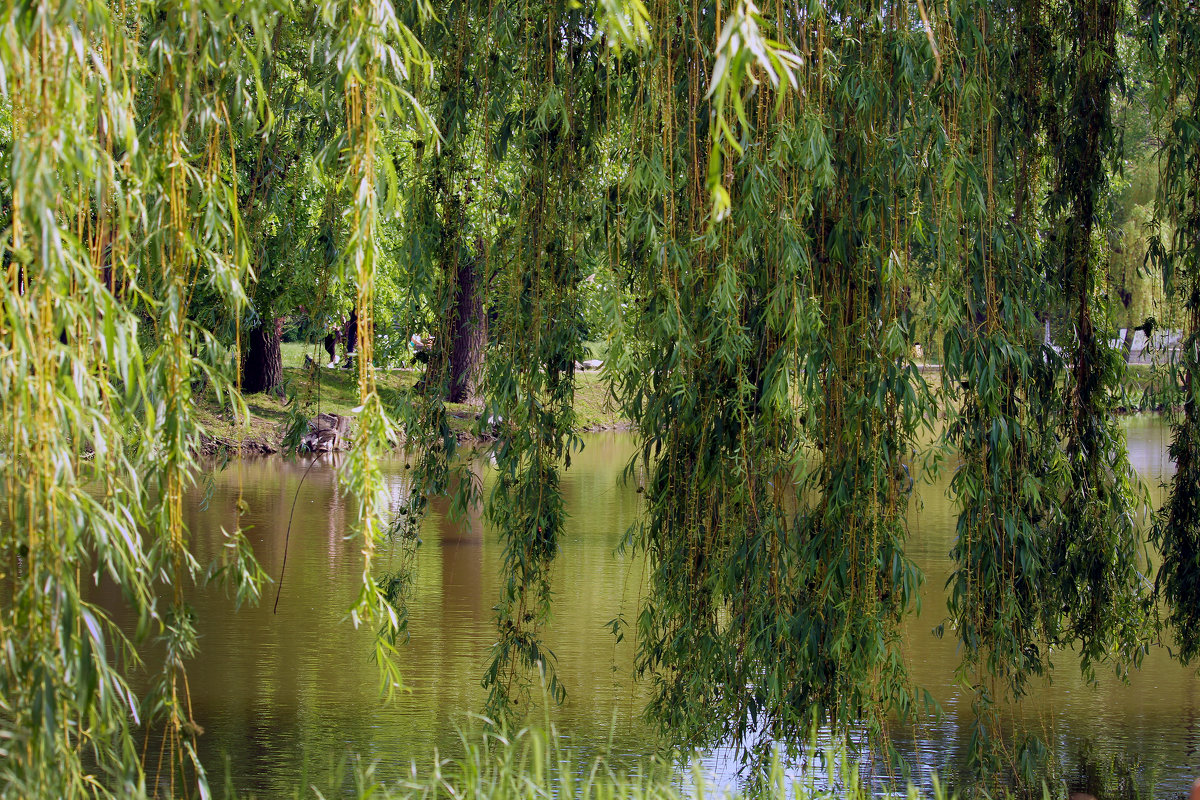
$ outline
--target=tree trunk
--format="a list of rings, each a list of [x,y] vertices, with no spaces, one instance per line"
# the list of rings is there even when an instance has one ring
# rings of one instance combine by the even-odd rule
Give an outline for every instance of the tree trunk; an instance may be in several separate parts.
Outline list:
[[[463,402],[473,399],[477,393],[484,353],[487,341],[487,323],[483,301],[483,284],[478,258],[459,257],[457,268],[455,311],[449,325],[450,340],[450,379],[447,398],[448,402]]]
[[[281,391],[283,378],[281,345],[283,318],[278,318],[271,322],[264,321],[260,326],[249,333],[247,353],[243,365],[243,391],[248,394],[263,392],[272,393]]]

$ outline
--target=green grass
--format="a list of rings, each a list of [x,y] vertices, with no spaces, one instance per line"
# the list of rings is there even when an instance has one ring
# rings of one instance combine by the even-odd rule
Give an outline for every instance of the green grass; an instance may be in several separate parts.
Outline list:
[[[587,352],[584,359],[594,359],[605,360],[607,356],[607,352],[608,348],[606,342],[596,341],[585,341],[583,344]]]
[[[211,400],[199,408],[200,419],[217,439],[229,443],[240,441],[264,442],[277,447],[296,401],[307,407],[305,412],[315,415],[318,411],[353,416],[352,411],[358,404],[356,373],[342,368],[322,368],[319,388],[312,383],[304,368],[305,357],[319,353],[323,363],[328,354],[318,345],[284,342],[282,349],[287,402],[278,397],[260,394],[245,397],[250,416],[246,429],[238,429],[228,411],[222,412]],[[628,423],[613,406],[598,371],[578,372],[575,405],[578,429],[582,431],[624,428]],[[1163,370],[1144,365],[1129,365],[1123,384],[1122,411],[1153,411],[1177,401],[1170,388],[1170,378]],[[378,373],[378,384],[385,403],[392,405],[401,402],[404,395],[420,377],[422,371],[414,369],[381,369]],[[480,404],[447,404],[452,428],[469,436]],[[587,342],[589,356],[604,359],[604,344],[599,342]],[[937,372],[935,366],[922,371]]]
[[[324,367],[327,355],[321,346],[285,342],[282,346],[285,399],[267,394],[248,395],[245,399],[250,416],[246,428],[236,425],[228,409],[220,409],[210,397],[198,407],[198,417],[208,430],[220,443],[261,442],[277,448],[293,412],[300,406],[310,416],[319,412],[353,416],[353,409],[358,406],[357,373],[349,369]],[[584,431],[608,429],[622,426],[624,421],[607,396],[607,389],[598,371],[577,372],[575,408],[578,429]],[[381,398],[388,407],[400,403],[422,374],[420,369],[380,369],[376,375]],[[447,403],[452,428],[468,436],[482,404]],[[304,367],[305,357],[318,354],[322,360],[319,385],[312,381]]]

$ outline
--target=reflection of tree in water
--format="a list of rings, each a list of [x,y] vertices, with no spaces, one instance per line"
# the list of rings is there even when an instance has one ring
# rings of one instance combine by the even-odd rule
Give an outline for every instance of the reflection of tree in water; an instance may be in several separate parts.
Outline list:
[[[453,625],[451,618],[464,618],[474,622],[485,622],[488,618],[487,607],[484,602],[483,548],[484,530],[480,509],[472,506],[462,518],[455,519],[451,513],[449,497],[457,491],[457,485],[452,485],[449,495],[431,499],[431,511],[441,551],[441,595],[442,615]],[[482,468],[477,464],[472,467],[473,480],[482,481]]]
[[[326,542],[327,559],[331,571],[336,571],[341,564],[347,548],[346,536],[350,528],[347,503],[337,479],[336,462],[341,459],[334,454],[323,457],[330,459],[333,468],[326,472],[324,485],[328,493],[328,508]]]

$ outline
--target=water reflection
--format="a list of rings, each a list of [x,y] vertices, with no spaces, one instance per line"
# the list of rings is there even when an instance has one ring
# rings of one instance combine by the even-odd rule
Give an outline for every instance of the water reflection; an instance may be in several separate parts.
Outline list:
[[[201,651],[190,673],[195,719],[208,731],[200,740],[202,756],[219,777],[226,753],[235,786],[263,794],[281,794],[323,773],[339,755],[350,751],[380,762],[380,775],[405,773],[411,760],[429,761],[435,748],[453,751],[458,727],[484,704],[480,679],[489,654],[502,548],[475,513],[454,521],[444,500],[435,500],[423,529],[410,611],[410,640],[401,652],[407,692],[392,706],[378,701],[376,668],[369,658],[371,631],[355,630],[343,617],[357,592],[361,544],[347,538],[355,508],[338,487],[335,460],[315,463],[272,458],[234,463],[218,474],[207,507],[199,490],[188,500],[187,519],[201,563],[216,557],[224,541],[220,530],[234,526],[239,492],[250,509],[242,521],[264,569],[276,580],[289,550],[277,615],[272,613],[273,585],[261,605],[234,613],[232,602],[216,588],[191,593],[199,621]],[[654,732],[640,719],[646,689],[633,681],[633,634],[617,644],[606,625],[619,614],[632,623],[644,582],[641,567],[615,551],[637,511],[639,495],[617,480],[633,451],[633,438],[623,434],[592,434],[561,482],[571,522],[554,570],[555,613],[547,637],[569,695],[552,717],[566,738],[586,751],[636,759],[655,750]],[[1014,727],[1038,731],[1067,755],[1093,745],[1099,753],[1141,756],[1161,763],[1162,790],[1180,793],[1200,766],[1200,700],[1197,679],[1156,648],[1127,685],[1104,673],[1098,688],[1085,685],[1068,653],[1060,656],[1055,680],[1034,686],[1027,702],[1010,716]],[[943,621],[954,522],[946,473],[927,486],[918,484],[919,502],[911,520],[910,552],[927,576],[920,615],[909,620],[905,633],[906,656],[915,682],[930,691],[946,713],[941,721],[893,730],[893,742],[917,764],[920,777],[959,762],[965,752],[971,702],[953,679],[959,656],[953,636],[937,639],[930,630]],[[1171,468],[1166,452],[1170,432],[1155,418],[1134,418],[1129,423],[1131,459],[1150,486],[1156,504]],[[403,462],[387,464],[389,491],[397,506],[408,490]],[[736,766],[717,752],[705,762],[728,780]],[[491,473],[476,465],[485,495],[491,489]],[[119,598],[101,589],[106,606],[119,607]]]

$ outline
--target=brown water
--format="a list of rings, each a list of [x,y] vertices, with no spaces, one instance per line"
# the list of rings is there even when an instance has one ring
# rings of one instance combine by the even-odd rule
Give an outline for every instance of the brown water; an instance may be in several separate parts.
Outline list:
[[[270,796],[320,778],[347,751],[378,762],[380,775],[404,773],[413,759],[427,764],[435,748],[453,753],[457,732],[484,703],[479,680],[487,661],[501,547],[476,518],[452,524],[438,505],[424,526],[409,625],[411,640],[400,651],[408,690],[391,706],[380,702],[368,631],[357,631],[343,618],[356,593],[361,565],[360,544],[346,539],[354,509],[339,488],[333,461],[317,463],[300,486],[309,461],[274,458],[234,463],[218,474],[207,509],[198,490],[189,501],[188,520],[200,563],[209,563],[222,545],[221,528],[233,526],[239,487],[250,510],[242,519],[261,564],[275,578],[280,572],[290,508],[296,502],[279,611],[272,615],[273,585],[262,605],[234,612],[232,603],[217,589],[194,592],[201,651],[189,673],[195,718],[206,730],[200,749],[217,783],[228,769],[236,786]],[[572,521],[554,570],[555,616],[547,636],[569,694],[565,705],[553,711],[553,721],[566,738],[587,753],[609,752],[627,760],[653,752],[658,741],[640,717],[646,691],[632,680],[632,637],[617,645],[605,625],[620,613],[632,623],[642,585],[642,569],[614,551],[636,514],[638,495],[617,480],[635,446],[629,434],[591,434],[561,483]],[[1065,653],[1052,684],[1038,686],[1015,716],[1016,725],[1039,731],[1070,765],[1082,751],[1139,758],[1158,767],[1161,792],[1179,793],[1200,770],[1200,681],[1156,648],[1127,685],[1102,672],[1100,687],[1087,687]],[[896,731],[896,744],[911,754],[920,775],[958,763],[964,754],[971,699],[955,685],[956,643],[951,635],[939,640],[929,631],[945,617],[944,595],[954,523],[944,475],[931,485],[917,485],[923,507],[912,516],[910,552],[927,575],[921,616],[909,621],[905,646],[912,677],[943,705],[943,720]],[[1128,423],[1131,455],[1158,503],[1171,467],[1165,454],[1170,432],[1155,418],[1134,418]],[[406,490],[404,463],[389,463],[390,492],[398,502]],[[731,768],[719,753],[704,760],[719,777]],[[491,478],[480,466],[486,492]]]

